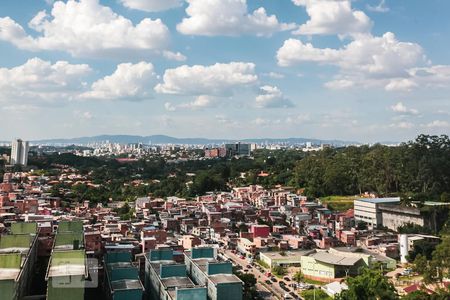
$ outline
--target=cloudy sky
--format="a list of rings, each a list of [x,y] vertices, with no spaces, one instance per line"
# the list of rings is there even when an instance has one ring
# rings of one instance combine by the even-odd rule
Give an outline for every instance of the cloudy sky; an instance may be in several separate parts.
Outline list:
[[[15,137],[30,139],[87,136],[101,134],[166,134],[179,137],[241,138],[272,137],[304,137],[345,139],[365,142],[409,140],[420,133],[450,134],[450,118],[450,0],[131,0],[1,0],[0,8],[0,140],[8,140]]]

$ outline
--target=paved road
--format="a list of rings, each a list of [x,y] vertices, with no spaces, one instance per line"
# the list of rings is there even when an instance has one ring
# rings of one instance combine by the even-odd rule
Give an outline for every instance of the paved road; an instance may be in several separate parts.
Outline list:
[[[257,280],[257,284],[256,286],[259,293],[266,299],[284,299],[284,295],[288,293],[279,286],[279,282],[269,285],[264,282],[269,278],[262,272],[260,272],[256,267],[252,267],[248,272],[253,274]],[[230,257],[233,261],[241,266],[245,269],[249,262],[240,258],[240,257],[234,254],[229,250],[224,250],[220,249],[220,252],[224,253],[228,257]],[[294,291],[291,287],[288,287],[290,291]],[[269,291],[273,295],[268,295],[267,291]]]

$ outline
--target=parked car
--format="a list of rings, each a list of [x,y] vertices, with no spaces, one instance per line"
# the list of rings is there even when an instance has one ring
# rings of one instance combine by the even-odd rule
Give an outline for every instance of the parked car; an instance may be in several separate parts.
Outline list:
[[[273,282],[277,282],[277,279],[275,277],[271,277],[270,280]]]
[[[402,277],[403,276],[411,275],[413,273],[411,268],[408,268],[404,269],[401,273]]]
[[[290,281],[289,277],[284,277],[283,279],[286,281]]]
[[[269,285],[273,284],[272,283],[270,280],[266,280],[265,283]]]

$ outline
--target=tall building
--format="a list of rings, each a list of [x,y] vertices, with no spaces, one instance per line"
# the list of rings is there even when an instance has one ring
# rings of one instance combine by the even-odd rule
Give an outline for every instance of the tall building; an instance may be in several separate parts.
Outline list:
[[[21,139],[17,139],[12,142],[11,158],[10,161],[11,165],[21,165],[26,166],[28,161],[29,142],[27,141],[22,141]]]
[[[224,148],[225,146],[227,156],[250,156],[251,152],[251,145],[249,144],[243,143],[237,142],[239,143],[231,144],[225,144]]]

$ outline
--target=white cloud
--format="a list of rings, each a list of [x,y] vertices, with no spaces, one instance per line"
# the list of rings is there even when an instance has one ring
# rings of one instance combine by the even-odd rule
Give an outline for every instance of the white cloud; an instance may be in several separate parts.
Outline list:
[[[325,83],[325,86],[328,88],[337,90],[341,89],[345,89],[353,87],[355,83],[353,81],[345,79],[340,79],[331,81]]]
[[[189,66],[185,65],[172,69],[166,70],[163,77],[163,83],[158,84],[155,89],[158,93],[187,95],[212,95],[221,96],[232,95],[237,88],[252,85],[256,83],[258,78],[255,72],[255,67],[254,63],[232,62],[227,64],[219,63],[208,66],[199,65]]]
[[[339,73],[335,80],[326,84],[331,88],[342,88],[351,87],[356,85],[361,86],[382,85],[388,90],[397,90],[407,88],[411,88],[416,85],[403,80],[411,77],[410,72],[419,66],[424,65],[428,63],[420,45],[414,43],[402,42],[398,41],[393,33],[389,32],[380,37],[376,37],[369,35],[361,35],[357,38],[342,48],[338,49],[324,48],[316,48],[310,43],[304,43],[297,39],[287,39],[277,53],[278,64],[281,66],[292,66],[304,62],[314,62],[326,65],[333,65],[339,67]]]
[[[198,110],[206,108],[215,107],[217,103],[215,98],[209,96],[203,95],[199,95],[201,96],[196,97],[194,101],[177,105],[173,105],[173,104],[168,102],[164,104],[167,111],[174,111],[180,109],[185,109]]]
[[[246,34],[261,36],[269,36],[276,32],[294,29],[296,25],[292,24],[280,23],[275,15],[267,15],[266,10],[262,7],[258,8],[252,13],[248,12],[246,0],[186,0],[188,3],[186,10],[188,17],[183,19],[177,26],[177,30],[183,34],[190,35],[219,36],[217,35],[230,36],[236,36]]]
[[[183,3],[183,0],[120,0],[121,3],[126,7],[133,9],[140,10],[148,12],[157,12],[167,10],[173,8],[181,7]]]
[[[84,120],[90,120],[94,117],[92,113],[88,111],[74,111],[74,116],[79,119]]]
[[[377,5],[371,5],[367,4],[366,7],[369,11],[383,13],[388,12],[390,10],[389,7],[386,6],[385,0],[380,0],[379,4]]]
[[[98,80],[91,85],[91,90],[84,93],[79,97],[81,98],[102,99],[107,100],[117,99],[138,100],[151,96],[152,88],[156,78],[152,63],[142,62],[135,64],[127,63],[119,64],[113,74]]]
[[[330,35],[337,34],[342,36],[349,35],[353,35],[370,32],[372,26],[372,22],[370,19],[364,12],[352,9],[350,0],[292,0],[295,5],[306,7],[306,11],[310,18],[306,23],[301,25],[298,30],[293,33],[304,35],[317,35],[315,34]]]
[[[175,108],[177,107],[171,104],[173,103],[167,102],[164,105],[164,106],[166,110],[171,112],[176,111],[177,108]]]
[[[185,56],[179,52],[165,51],[163,51],[163,56],[168,59],[170,60],[179,61],[185,61],[187,59],[186,56]]]
[[[393,78],[395,79],[391,79],[385,87],[385,90],[390,91],[410,91],[415,88],[417,87],[417,83],[412,80],[413,79],[407,78]]]
[[[83,78],[91,72],[91,68],[86,64],[70,64],[66,61],[58,61],[53,64],[50,62],[42,60],[38,58],[32,58],[22,65],[10,69],[6,68],[0,68],[0,100],[8,101],[18,101],[27,100],[35,102],[36,100],[47,101],[70,99],[84,87]]]
[[[283,93],[281,91],[278,87],[274,86],[265,85],[265,86],[260,87],[260,91],[258,96],[256,98],[256,106],[260,108],[282,108],[280,107],[286,108],[294,106],[292,102],[288,99],[284,97]]]
[[[390,107],[392,111],[397,112],[395,113],[408,114],[415,115],[419,114],[419,111],[416,109],[412,108],[408,108],[401,102],[399,102],[394,105]]]
[[[32,51],[41,50],[55,50],[69,52],[72,56],[111,55],[117,55],[126,51],[152,51],[156,53],[166,50],[169,40],[169,31],[166,25],[159,19],[153,20],[147,17],[135,25],[128,19],[113,12],[111,8],[99,4],[99,0],[70,0],[65,3],[61,1],[54,2],[50,15],[45,11],[39,12],[28,24],[30,28],[38,32],[36,37],[27,34],[23,27],[8,17],[0,18],[0,40],[4,40],[13,44],[18,48]]]
[[[303,124],[311,121],[311,116],[308,114],[300,114],[302,115],[292,116],[288,116],[286,119],[286,123],[289,124]]]
[[[439,120],[435,120],[425,125],[425,127],[432,128],[450,128],[450,123],[447,121]]]
[[[414,127],[414,124],[409,122],[400,122],[396,123],[393,123],[388,126],[392,128],[403,129],[410,129]]]
[[[275,79],[281,79],[285,78],[285,75],[280,73],[272,72],[268,72],[270,73],[265,73],[261,74],[261,75]]]

